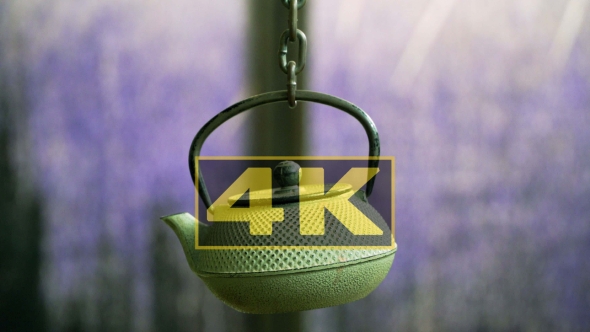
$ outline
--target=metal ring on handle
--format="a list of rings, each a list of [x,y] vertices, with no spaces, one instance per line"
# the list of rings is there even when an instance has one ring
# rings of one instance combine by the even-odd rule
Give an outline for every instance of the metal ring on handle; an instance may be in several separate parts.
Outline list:
[[[288,68],[288,76],[287,85],[288,99],[289,107],[292,109],[296,107],[297,105],[296,95],[297,89],[296,65],[295,61],[290,61],[287,66]]]
[[[297,4],[297,8],[300,9],[306,4],[306,0],[299,0]],[[290,4],[290,0],[282,0],[283,5],[288,8],[289,8]]]
[[[217,128],[226,121],[239,114],[252,108],[262,105],[287,100],[288,92],[284,90],[265,93],[254,96],[239,102],[227,108],[215,116],[201,128],[194,138],[190,147],[189,154],[189,168],[193,182],[195,182],[195,157],[199,156],[203,145],[208,136]],[[361,123],[366,132],[369,142],[369,156],[371,157],[368,162],[369,167],[378,167],[380,152],[380,145],[378,131],[372,119],[361,109],[355,105],[343,99],[330,95],[312,91],[300,90],[297,93],[297,100],[304,101],[314,102],[334,107],[343,111],[351,115]],[[199,168],[199,195],[208,209],[212,203],[207,190],[205,182]],[[370,196],[376,176],[368,181],[366,188],[366,197]]]

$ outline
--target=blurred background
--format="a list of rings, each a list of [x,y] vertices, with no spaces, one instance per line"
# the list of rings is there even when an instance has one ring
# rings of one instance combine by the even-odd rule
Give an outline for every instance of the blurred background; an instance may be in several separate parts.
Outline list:
[[[298,87],[328,93],[355,103],[371,115],[381,134],[382,154],[396,157],[396,233],[399,250],[392,268],[384,283],[367,298],[346,305],[277,318],[242,315],[218,301],[189,269],[175,236],[158,218],[162,215],[193,210],[194,193],[187,165],[188,146],[199,128],[216,113],[250,95],[284,88],[285,77],[276,64],[279,34],[287,25],[287,10],[276,0],[197,0],[145,1],[4,0],[0,8],[0,331],[264,331],[277,321],[299,331],[590,331],[590,111],[590,0],[514,0],[510,1],[458,0],[308,0],[299,16],[309,43],[308,63]],[[350,117],[334,109],[307,104],[307,111],[289,111],[285,102],[276,110],[255,111],[224,124],[204,145],[203,155],[273,154],[283,146],[285,154],[364,155],[368,147],[362,127]]]

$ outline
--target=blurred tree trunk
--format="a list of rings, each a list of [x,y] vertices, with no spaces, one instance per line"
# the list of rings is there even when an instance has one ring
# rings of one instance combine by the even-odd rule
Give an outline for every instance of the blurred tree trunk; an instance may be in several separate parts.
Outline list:
[[[30,152],[30,136],[27,130],[27,106],[24,100],[25,77],[24,68],[19,57],[23,54],[19,36],[10,32],[7,14],[1,8],[6,4],[0,4],[0,186],[0,331],[46,331],[44,307],[40,290],[41,240],[41,218],[38,199],[33,187]]]
[[[279,39],[283,31],[288,28],[288,10],[280,0],[251,0],[249,8],[250,24],[248,32],[249,36],[249,69],[247,73],[250,93],[255,94],[286,89],[287,77],[279,68],[277,51],[279,46]],[[261,107],[250,113],[250,120],[249,151],[250,155],[261,155],[265,156],[278,155],[286,156],[303,155],[305,148],[305,118],[304,105],[300,102],[294,110],[290,110],[286,102],[282,102]],[[247,315],[247,329],[252,332],[279,331],[289,332],[302,331],[301,312],[276,315]],[[309,6],[304,6],[298,13],[298,28],[307,34],[306,17],[309,12]],[[298,89],[303,89],[305,85],[305,70],[297,76]],[[297,43],[290,43],[289,60],[293,59],[297,51]]]

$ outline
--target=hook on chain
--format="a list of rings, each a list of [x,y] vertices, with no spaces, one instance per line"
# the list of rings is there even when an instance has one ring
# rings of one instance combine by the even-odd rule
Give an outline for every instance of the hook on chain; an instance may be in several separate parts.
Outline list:
[[[297,1],[297,8],[300,9],[306,4],[306,0],[301,0]],[[282,0],[283,5],[288,8],[290,7],[290,0]]]
[[[289,107],[292,109],[297,106],[296,95],[297,86],[296,69],[296,64],[293,60],[288,62],[287,67],[288,71],[287,76],[288,77],[287,84],[288,99]]]

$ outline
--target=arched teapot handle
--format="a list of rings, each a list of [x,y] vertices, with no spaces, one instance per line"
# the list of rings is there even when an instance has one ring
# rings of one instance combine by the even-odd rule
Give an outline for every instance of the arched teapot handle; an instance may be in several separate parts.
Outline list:
[[[193,183],[195,182],[195,157],[200,156],[201,149],[207,137],[217,128],[226,121],[239,114],[252,108],[266,104],[287,100],[288,94],[286,90],[265,93],[254,96],[234,104],[216,115],[201,128],[194,138],[190,147],[189,154],[189,167]],[[355,105],[343,99],[330,95],[312,91],[302,90],[297,90],[297,100],[304,101],[314,102],[327,105],[341,110],[351,115],[363,125],[369,140],[369,159],[368,163],[369,167],[378,167],[380,152],[380,143],[377,129],[371,118],[361,109]],[[199,168],[199,195],[208,209],[212,203],[207,190],[205,182]],[[366,191],[367,198],[371,194],[376,176],[367,182]]]

